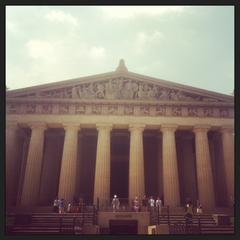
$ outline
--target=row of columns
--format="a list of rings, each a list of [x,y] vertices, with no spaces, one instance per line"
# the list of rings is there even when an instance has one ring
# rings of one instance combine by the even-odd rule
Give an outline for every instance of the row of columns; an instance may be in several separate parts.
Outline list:
[[[44,132],[47,128],[45,124],[36,123],[30,125],[32,132],[28,153],[25,174],[21,199],[21,205],[27,206],[36,204],[39,193],[42,160],[43,156]],[[177,129],[177,125],[162,125],[160,129],[162,133],[163,183],[164,200],[167,205],[172,206],[180,206],[180,197],[175,135]],[[215,204],[213,179],[207,133],[210,127],[206,126],[196,126],[192,129],[195,134],[196,160],[198,191],[199,199],[203,206],[209,208],[213,208]],[[77,162],[77,151],[78,133],[81,125],[72,123],[64,125],[65,135],[60,175],[58,196],[69,201],[73,199],[75,191]],[[99,199],[100,203],[110,198],[110,134],[113,126],[109,124],[97,124],[98,136],[95,173],[94,192],[94,204]],[[130,134],[129,182],[129,199],[133,199],[136,196],[142,197],[145,193],[144,177],[143,133],[145,125],[141,124],[137,124],[129,126]],[[233,151],[234,145],[232,132],[232,128],[221,128],[222,136],[225,173],[227,184],[227,192],[228,196],[234,196],[234,156]],[[17,124],[7,124],[7,136],[6,163],[7,177],[6,181],[7,185],[7,195],[10,195],[13,188],[11,178],[14,167],[16,136]]]

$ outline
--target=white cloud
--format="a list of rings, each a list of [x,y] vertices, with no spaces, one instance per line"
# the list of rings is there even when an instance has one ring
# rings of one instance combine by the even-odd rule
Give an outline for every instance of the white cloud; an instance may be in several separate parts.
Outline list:
[[[58,53],[57,49],[60,47],[61,43],[59,42],[51,42],[43,40],[36,39],[32,39],[26,43],[27,52],[30,57],[37,60],[42,60],[53,63],[57,61],[58,61]]]
[[[136,39],[135,48],[137,53],[143,53],[145,49],[151,47],[155,44],[162,40],[164,37],[164,36],[161,32],[157,31],[156,31],[151,34],[148,34],[144,32],[139,32],[137,35]]]
[[[184,6],[105,6],[101,8],[105,17],[113,19],[115,18],[118,19],[127,19],[135,17],[144,16],[157,16],[165,14],[174,13],[179,13],[183,11],[186,7]]]
[[[78,23],[78,19],[70,14],[60,10],[52,10],[46,14],[45,17],[48,20],[53,22],[62,23],[69,23],[73,25],[77,25]]]
[[[94,47],[96,46],[92,47],[89,49],[89,54],[91,58],[96,59],[102,59],[106,57],[106,52],[105,48],[101,47]]]

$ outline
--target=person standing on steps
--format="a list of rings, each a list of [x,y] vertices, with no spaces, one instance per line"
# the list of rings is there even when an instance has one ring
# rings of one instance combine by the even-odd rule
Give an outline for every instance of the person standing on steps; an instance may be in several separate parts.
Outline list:
[[[116,212],[114,211],[119,210],[120,204],[120,202],[118,198],[117,199],[117,195],[114,195],[114,197],[112,201],[113,212]]]
[[[159,196],[158,198],[157,196],[156,202],[156,206],[157,210],[159,213],[160,215],[161,213],[162,205],[162,201]]]

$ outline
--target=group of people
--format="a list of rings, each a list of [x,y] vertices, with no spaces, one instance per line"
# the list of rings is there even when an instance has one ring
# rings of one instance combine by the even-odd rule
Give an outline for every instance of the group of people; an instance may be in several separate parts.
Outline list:
[[[163,203],[159,196],[156,200],[155,200],[152,195],[150,198],[148,198],[144,195],[141,201],[139,200],[138,196],[134,196],[136,197],[132,200],[132,210],[136,212],[141,211],[149,211],[147,210],[153,211],[156,209],[158,209],[161,213],[161,209],[163,205]],[[113,198],[112,201],[112,208],[114,212],[120,209],[120,201],[116,194]]]
[[[79,199],[78,203],[76,200],[73,204],[69,202],[69,203],[66,204],[66,202],[63,198],[59,199],[57,196],[54,200],[53,205],[53,212],[58,213],[73,213],[81,212],[83,208],[84,203],[82,198],[79,198]]]

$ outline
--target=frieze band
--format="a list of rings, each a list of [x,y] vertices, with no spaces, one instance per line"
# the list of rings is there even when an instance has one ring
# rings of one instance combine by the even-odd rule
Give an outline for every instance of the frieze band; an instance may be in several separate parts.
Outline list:
[[[67,103],[63,104],[51,103],[47,104],[31,103],[26,104],[22,103],[11,103],[7,105],[7,114],[74,114],[79,115],[84,114],[89,115],[124,115],[147,116],[168,116],[179,117],[177,116],[186,117],[210,117],[233,118],[233,110],[225,107],[195,107],[179,106],[157,105],[149,105],[113,104],[101,104],[91,103],[79,104]]]

